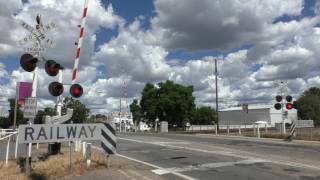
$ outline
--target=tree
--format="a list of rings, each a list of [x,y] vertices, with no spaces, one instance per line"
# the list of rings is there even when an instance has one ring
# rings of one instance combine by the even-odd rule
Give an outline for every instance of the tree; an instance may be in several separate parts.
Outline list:
[[[158,103],[157,100],[157,89],[152,84],[148,83],[147,83],[144,88],[142,93],[142,97],[140,103],[141,109],[143,113],[143,115],[145,119],[148,124],[153,124],[151,123],[155,122],[156,116],[156,111]]]
[[[175,83],[171,81],[167,81],[159,84],[159,88],[154,87],[154,85],[147,83],[144,88],[142,93],[142,97],[140,102],[141,110],[143,116],[148,124],[154,125],[155,120],[157,117],[161,121],[168,121],[169,127],[183,127],[188,119],[188,117],[191,111],[195,106],[194,102],[195,98],[192,96],[193,90],[193,86],[185,86]]]
[[[204,106],[204,107],[197,108],[192,111],[190,118],[190,123],[196,125],[213,125],[211,124],[216,123],[216,112],[214,108]]]
[[[10,122],[8,118],[6,117],[0,117],[0,128],[6,129],[10,127]]]
[[[47,116],[55,116],[57,114],[55,109],[48,107],[47,106],[44,110],[40,110],[38,111],[34,121],[35,124],[42,124],[46,123],[44,121],[44,117]]]
[[[300,119],[309,119],[314,120],[315,125],[319,126],[320,124],[320,89],[316,87],[311,87],[311,88],[305,91],[302,95],[297,101],[298,109],[298,115]]]
[[[157,114],[160,120],[168,121],[169,126],[172,127],[183,127],[187,121],[190,113],[195,107],[194,101],[195,99],[192,94],[193,92],[193,86],[184,86],[167,80],[165,83],[159,83],[158,96],[159,103],[158,110]]]
[[[14,98],[10,98],[9,100],[8,98],[9,106],[10,104],[9,114],[8,118],[10,123],[10,126],[13,126],[14,120],[14,116],[15,104],[15,100]],[[20,106],[17,106],[17,110],[16,125],[18,126],[20,124],[26,124],[28,120],[23,118],[23,112],[20,110]]]
[[[86,122],[89,117],[90,110],[83,104],[78,100],[71,98],[68,97],[64,99],[64,105],[63,112],[66,113],[67,108],[69,108],[73,109],[73,115],[71,119],[68,121],[73,121],[73,123],[82,123]]]
[[[142,110],[139,104],[138,105],[138,100],[136,99],[134,99],[132,103],[131,103],[129,107],[130,107],[130,112],[131,112],[133,117],[133,121],[136,126],[137,123],[138,125],[141,120],[142,120],[143,116]]]

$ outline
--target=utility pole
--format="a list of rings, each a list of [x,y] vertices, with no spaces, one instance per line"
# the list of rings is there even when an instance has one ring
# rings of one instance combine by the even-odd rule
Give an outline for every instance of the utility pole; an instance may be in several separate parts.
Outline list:
[[[121,96],[119,102],[120,103],[119,112],[119,118],[120,124],[119,122],[120,126],[120,132],[122,132],[122,128],[121,130],[122,126],[121,113]]]
[[[215,81],[216,97],[216,110],[217,126],[218,131],[219,129],[219,114],[218,99],[218,80],[217,76],[218,78],[217,63],[217,59],[215,59]]]
[[[285,111],[284,107],[285,105],[284,100],[283,96],[284,97],[286,90],[287,92],[286,82],[282,81],[280,83],[280,93],[282,98],[281,103],[281,109],[282,125],[282,134],[286,134],[285,119]]]

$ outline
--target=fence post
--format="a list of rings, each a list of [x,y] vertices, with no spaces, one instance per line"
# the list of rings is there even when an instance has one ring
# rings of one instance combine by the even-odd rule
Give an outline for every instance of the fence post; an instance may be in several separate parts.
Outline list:
[[[218,135],[217,129],[218,131],[218,126],[217,128],[218,125],[215,125],[215,134]]]
[[[8,160],[10,147],[10,142],[11,136],[9,136],[8,139],[7,146],[6,159],[6,166],[8,164]]]
[[[17,131],[16,139],[15,150],[15,159],[17,159],[18,143],[19,131]]]
[[[86,154],[86,143],[85,140],[82,144],[82,148],[83,156],[84,158]]]
[[[265,132],[267,135],[268,129],[267,131],[268,128],[266,123],[265,126]]]
[[[227,125],[227,134],[228,136],[230,132],[229,131],[229,125]]]
[[[86,160],[87,168],[89,168],[91,163],[91,143],[87,143],[86,150]]]
[[[258,138],[260,138],[260,135],[259,124],[257,126],[257,130]]]

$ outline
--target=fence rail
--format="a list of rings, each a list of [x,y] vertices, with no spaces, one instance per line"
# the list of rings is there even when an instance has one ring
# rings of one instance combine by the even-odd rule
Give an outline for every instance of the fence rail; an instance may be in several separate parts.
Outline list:
[[[18,143],[18,131],[16,131],[12,129],[1,129],[1,133],[0,140],[1,141],[7,140],[6,157],[6,162],[5,160],[6,164],[5,162],[6,166],[8,163],[9,153],[10,149],[10,145],[11,137],[15,135],[16,135],[15,153],[15,159],[17,159]]]

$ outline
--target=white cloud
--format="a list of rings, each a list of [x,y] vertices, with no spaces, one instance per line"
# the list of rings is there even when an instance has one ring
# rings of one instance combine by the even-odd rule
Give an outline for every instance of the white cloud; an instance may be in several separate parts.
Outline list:
[[[140,22],[137,20],[131,24],[127,27],[120,28],[118,37],[114,38],[109,42],[101,46],[99,51],[95,54],[95,59],[105,64],[107,69],[114,77],[118,77],[124,74],[131,76],[134,81],[145,82],[156,82],[167,78],[170,71],[169,65],[165,62],[165,58],[168,53],[165,49],[160,46],[157,46],[148,42],[151,35],[148,35],[148,32],[145,32],[140,29]]]
[[[161,44],[168,48],[183,48],[189,50],[214,49],[221,49],[223,50],[240,46],[244,43],[252,43],[260,40],[265,28],[269,28],[275,19],[283,15],[299,15],[303,7],[303,0],[288,1],[270,0],[249,0],[245,1],[239,0],[220,0],[216,1],[208,0],[197,1],[189,0],[182,1],[174,0],[155,0],[155,6],[157,15],[152,22],[154,30],[163,33],[163,36],[160,36]]]
[[[287,80],[290,93],[296,97],[310,86],[320,86],[318,59],[320,55],[320,28],[315,26],[319,23],[319,16],[274,23],[274,20],[284,15],[293,16],[299,16],[303,7],[303,0],[282,1],[276,0],[251,0],[247,1],[237,0],[221,0],[217,1],[207,0],[198,1],[186,0],[182,3],[177,0],[155,0],[156,13],[151,22],[151,28],[146,30],[140,25],[141,18],[137,18],[134,22],[126,24],[124,19],[116,14],[111,5],[104,7],[99,0],[91,0],[89,6],[86,32],[78,77],[78,81],[84,88],[84,95],[79,99],[95,112],[106,113],[119,109],[120,99],[126,93],[128,104],[134,98],[139,96],[146,82],[156,83],[169,79],[185,85],[194,85],[194,93],[197,105],[209,105],[215,107],[215,92],[214,59],[218,58],[219,86],[219,100],[221,108],[242,103],[271,103],[277,91],[275,80]],[[81,20],[83,2],[75,0],[58,1],[50,0],[31,0],[23,6],[20,1],[12,1],[12,4],[2,2],[0,8],[5,10],[0,12],[0,24],[8,24],[0,32],[0,57],[11,55],[18,56],[23,52],[14,43],[26,34],[23,29],[13,21],[11,14],[18,12],[17,17],[33,25],[36,13],[41,13],[46,22],[55,21],[59,27],[48,35],[56,41],[57,46],[52,49],[48,49],[44,56],[56,60],[68,68],[64,72],[64,82],[71,83],[71,71],[75,54],[74,42],[78,40],[79,30],[77,26]],[[225,51],[231,48],[233,51],[218,57],[210,56],[191,60],[167,59],[171,49],[184,49],[193,51],[209,49],[217,49]],[[57,100],[50,96],[47,89],[49,83],[58,79],[49,77],[45,74],[42,63],[39,73],[39,88],[40,107],[51,106]],[[115,28],[119,34],[103,44],[95,51],[94,46],[98,37],[95,33],[101,28]],[[26,81],[31,81],[32,74],[19,69],[9,73],[1,62],[0,65],[0,78],[9,75],[18,76],[17,80]],[[0,85],[0,96],[14,97],[15,80],[11,79],[9,83]],[[244,44],[252,44],[251,48],[243,50],[236,49]],[[69,86],[65,86],[64,96],[69,96]],[[122,98],[122,107],[127,106],[126,98]]]

